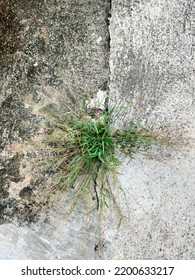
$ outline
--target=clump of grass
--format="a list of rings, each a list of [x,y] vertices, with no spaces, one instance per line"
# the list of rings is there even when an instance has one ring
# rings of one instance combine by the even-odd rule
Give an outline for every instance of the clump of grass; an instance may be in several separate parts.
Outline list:
[[[76,197],[80,196],[84,193],[92,193],[96,201],[96,208],[98,209],[105,205],[108,206],[110,199],[114,201],[114,196],[108,180],[109,173],[112,173],[112,177],[116,177],[117,171],[117,167],[121,164],[117,153],[122,152],[132,158],[135,153],[142,149],[146,150],[156,139],[147,129],[139,127],[132,122],[130,122],[127,128],[122,130],[118,129],[113,129],[113,113],[116,109],[110,110],[102,114],[96,114],[95,118],[87,115],[85,109],[78,112],[68,105],[63,113],[53,117],[49,122],[49,132],[46,142],[49,148],[50,156],[50,164],[55,174],[53,182],[55,190],[63,191],[72,188]]]

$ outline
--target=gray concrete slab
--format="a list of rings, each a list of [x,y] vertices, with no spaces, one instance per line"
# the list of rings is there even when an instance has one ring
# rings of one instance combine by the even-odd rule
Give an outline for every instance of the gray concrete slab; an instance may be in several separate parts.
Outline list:
[[[93,214],[91,215],[86,215],[86,210],[85,213],[82,205],[81,205],[73,211],[71,215],[67,215],[67,198],[65,194],[58,202],[57,206],[50,211],[49,217],[40,219],[36,224],[26,225],[19,225],[17,221],[7,224],[0,225],[0,259],[11,260],[15,259],[48,260],[60,260],[65,259],[69,260],[76,259],[96,259],[96,254],[94,248],[97,241],[98,228],[99,228],[97,216]]]
[[[123,1],[113,0],[112,5],[112,15],[110,28],[111,44],[110,67],[111,71],[110,94],[110,105],[131,104],[128,108],[123,110],[122,114],[116,121],[115,125],[120,128],[134,118],[140,123],[146,125],[154,132],[160,131],[172,138],[172,144],[168,141],[154,148],[148,156],[137,154],[133,160],[121,158],[122,163],[121,170],[122,174],[119,179],[126,193],[126,198],[117,191],[116,196],[125,218],[119,229],[117,229],[117,220],[114,207],[107,213],[102,230],[105,239],[109,241],[113,248],[112,253],[108,258],[121,259],[194,259],[195,241],[194,237],[195,229],[195,178],[194,174],[195,162],[195,148],[194,144],[195,123],[194,88],[195,84],[194,73],[194,28],[195,4],[191,1]]]
[[[67,218],[67,209],[61,206],[54,209],[46,224],[42,215],[37,224],[32,223],[44,208],[44,203],[38,204],[40,200],[44,199],[43,188],[50,189],[50,175],[45,173],[36,165],[37,159],[31,160],[29,154],[29,140],[33,140],[43,136],[45,129],[44,119],[49,117],[42,112],[45,107],[54,106],[57,110],[68,97],[79,107],[78,100],[82,94],[90,98],[95,97],[97,92],[106,90],[108,86],[109,72],[109,47],[108,16],[110,5],[108,0],[87,1],[83,0],[29,1],[1,0],[0,5],[0,138],[0,259],[96,259],[94,247],[99,240],[96,235],[97,226],[96,217],[92,215],[86,216],[84,206],[80,205],[71,218]],[[68,203],[65,195],[63,203]]]

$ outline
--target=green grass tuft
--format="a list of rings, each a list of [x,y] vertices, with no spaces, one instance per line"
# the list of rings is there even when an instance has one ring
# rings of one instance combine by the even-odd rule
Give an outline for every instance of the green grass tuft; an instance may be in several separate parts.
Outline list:
[[[113,113],[115,108],[101,115],[97,115],[94,119],[81,110],[76,113],[70,106],[66,106],[66,111],[52,118],[49,122],[49,131],[46,142],[50,156],[50,165],[55,173],[53,182],[54,188],[63,191],[69,188],[74,189],[76,198],[85,193],[91,193],[96,199],[96,205],[97,209],[104,206],[109,206],[109,200],[114,201],[114,197],[113,192],[108,181],[109,174],[112,173],[112,178],[116,178],[117,168],[120,164],[118,153],[121,152],[132,158],[139,150],[147,150],[150,145],[156,141],[156,136],[152,135],[147,129],[138,126],[131,121],[127,128],[122,130],[113,128]]]

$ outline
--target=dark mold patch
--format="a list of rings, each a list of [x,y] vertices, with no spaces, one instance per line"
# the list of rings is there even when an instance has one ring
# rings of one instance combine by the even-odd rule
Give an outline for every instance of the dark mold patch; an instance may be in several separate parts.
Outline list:
[[[21,42],[19,36],[20,25],[19,22],[17,15],[17,5],[23,1],[5,0],[0,0],[0,56],[1,60],[3,55],[5,55],[6,56],[15,53],[17,49],[18,50],[21,49]]]
[[[2,103],[0,109],[0,136],[1,134],[0,143],[0,150],[4,148],[7,145],[12,143],[16,141],[19,142],[28,139],[36,134],[37,131],[39,130],[40,122],[36,117],[36,116],[31,113],[30,110],[25,108],[23,103],[20,98],[16,95],[12,94],[14,95],[9,95]]]
[[[4,184],[4,182],[13,182],[17,183],[22,179],[19,174],[19,166],[21,158],[21,156],[17,155],[15,155],[15,156],[11,158],[6,160],[0,159],[0,186],[1,188]]]
[[[9,196],[9,192],[3,188],[1,186],[0,189],[0,199],[3,200],[1,199],[5,199]]]
[[[8,177],[6,173],[0,177],[0,224],[5,223],[12,222],[15,218],[21,224],[27,223],[28,224],[37,221],[40,213],[45,205],[46,205],[48,201],[48,197],[44,195],[44,190],[46,185],[46,178],[45,173],[39,178],[31,180],[30,184],[24,187],[19,191],[17,199],[10,195],[9,190],[11,183],[12,178]],[[7,162],[5,169],[9,173],[13,168],[15,173],[19,172],[18,167],[19,163],[15,157],[13,159]],[[14,160],[17,164],[13,165]],[[20,177],[21,181],[25,178]],[[20,180],[18,183],[20,184]]]
[[[22,189],[19,193],[19,195],[21,198],[28,199],[30,198],[33,192],[31,188],[30,187],[26,187]]]
[[[28,16],[28,10],[32,9],[32,7],[36,7],[39,1],[31,0],[0,0],[0,56],[1,58],[4,54],[6,56],[22,50],[23,43],[22,40],[21,32],[24,28],[25,27],[20,20],[20,15],[23,10],[27,11],[26,12],[26,16]]]

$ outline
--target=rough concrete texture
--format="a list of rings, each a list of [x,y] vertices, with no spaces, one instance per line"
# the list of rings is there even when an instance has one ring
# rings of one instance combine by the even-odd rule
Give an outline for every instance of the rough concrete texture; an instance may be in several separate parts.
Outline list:
[[[112,244],[112,253],[109,258],[120,259],[194,259],[195,241],[194,237],[195,229],[195,213],[194,209],[195,197],[195,177],[193,171],[195,167],[195,151],[194,147],[195,125],[194,67],[195,5],[194,1],[171,1],[165,0],[143,1],[129,1],[112,0],[112,15],[110,28],[111,48],[110,67],[111,71],[110,94],[110,103],[120,104],[125,102],[129,105],[128,109],[123,109],[116,123],[118,127],[125,125],[132,117],[151,128],[151,131],[162,131],[165,138],[169,135],[170,139],[166,139],[163,144],[156,146],[148,156],[138,155],[131,162],[126,158],[121,159],[123,163],[120,171],[124,174],[119,178],[126,193],[126,197],[116,194],[122,213],[126,217],[118,230],[114,208],[105,220],[102,230],[104,238]]]
[[[49,216],[45,216],[45,219],[41,218],[37,223],[26,226],[19,226],[18,223],[3,224],[0,228],[0,259],[57,259],[95,259],[97,254],[95,251],[95,244],[99,242],[97,239],[99,228],[98,220],[96,215],[86,215],[86,210],[84,213],[83,205],[80,205],[71,215],[67,215],[67,197],[62,195],[61,202],[58,201],[58,206],[53,209],[52,210]]]
[[[35,152],[45,130],[45,119],[49,118],[45,111],[45,107],[50,107],[58,110],[62,103],[68,98],[78,106],[78,99],[82,96],[93,98],[100,91],[106,91],[108,86],[109,66],[109,47],[108,16],[111,3],[107,0],[88,1],[82,0],[50,0],[46,1],[32,0],[0,0],[0,136],[0,225],[0,254],[2,258],[95,258],[95,245],[94,236],[96,228],[94,218],[86,217],[81,214],[84,210],[79,208],[72,220],[68,220],[59,212],[64,210],[59,208],[57,216],[52,219],[55,209],[48,219],[53,221],[45,226],[44,217],[40,218],[41,212],[45,203],[43,190],[49,188],[51,175],[40,168]],[[28,224],[37,221],[37,232],[34,231],[35,224]],[[24,226],[18,227],[18,222]],[[36,143],[34,148],[31,143]]]
[[[193,69],[194,65],[195,5],[193,0],[170,1],[166,0],[113,0],[109,30],[111,39],[109,48],[108,18],[110,1],[76,1],[71,0],[55,1],[8,1],[0,1],[2,9],[9,16],[1,18],[0,26],[1,66],[1,120],[0,129],[1,133],[0,206],[1,217],[0,236],[0,259],[194,259],[194,241],[195,221],[194,217],[195,177],[193,172],[195,165],[194,137],[195,133],[194,87],[195,83]],[[37,190],[49,182],[50,174],[40,174],[40,170],[30,163],[25,152],[29,146],[17,145],[44,132],[43,115],[40,109],[49,104],[57,106],[67,97],[73,99],[84,91],[89,96],[96,100],[96,93],[107,91],[108,81],[110,90],[110,104],[128,104],[128,109],[123,109],[115,124],[122,127],[133,117],[140,123],[145,124],[155,132],[160,131],[169,136],[163,143],[153,147],[150,154],[139,154],[132,160],[122,157],[121,175],[119,179],[123,186],[126,196],[118,189],[114,190],[121,213],[113,205],[100,216],[94,213],[87,216],[81,213],[86,209],[82,204],[67,218],[66,209],[68,199],[65,194],[57,207],[52,210],[47,218],[42,217],[34,224],[29,225],[29,221],[34,219],[34,212],[30,215],[24,216],[24,212],[31,213],[31,209],[37,198]],[[16,217],[23,223],[28,221],[28,225],[19,225]],[[123,218],[119,227],[119,217]],[[11,224],[4,223],[14,219]]]
[[[77,1],[68,0],[62,1],[30,1],[0,0],[0,7],[0,57],[1,61],[0,68],[1,79],[0,84],[0,149],[1,153],[0,160],[0,181],[1,187],[0,222],[11,220],[15,215],[22,219],[27,209],[31,211],[32,206],[35,202],[37,197],[35,193],[46,183],[48,174],[43,174],[29,161],[27,145],[19,146],[18,144],[25,140],[34,139],[44,132],[44,118],[46,118],[41,110],[46,107],[53,106],[57,108],[68,98],[74,101],[82,94],[93,97],[100,90],[106,90],[108,78],[108,52],[109,46],[107,22],[109,10],[109,2],[100,0],[95,4],[91,1],[86,2],[81,0]],[[35,215],[30,213],[26,219],[33,220]]]

